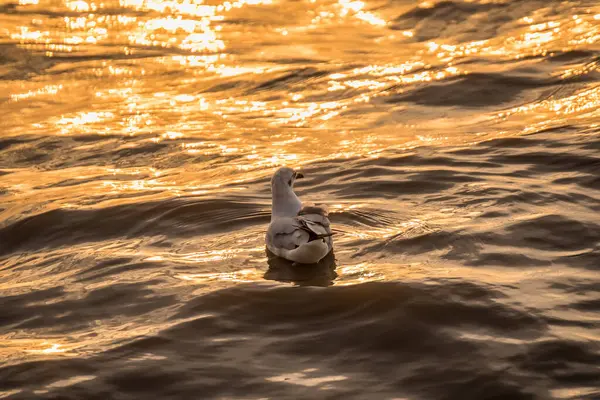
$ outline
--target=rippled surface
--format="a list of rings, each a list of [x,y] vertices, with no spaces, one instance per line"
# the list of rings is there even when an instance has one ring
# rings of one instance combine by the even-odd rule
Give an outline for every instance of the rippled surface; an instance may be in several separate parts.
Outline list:
[[[600,6],[594,1],[419,1],[239,0],[232,2],[189,0],[21,0],[0,3],[0,398],[134,399],[147,398],[550,399],[594,399],[600,397]],[[335,254],[309,270],[266,258],[263,239],[270,216],[269,175],[281,164],[301,168],[307,177],[296,186],[301,198],[329,206],[336,235]]]

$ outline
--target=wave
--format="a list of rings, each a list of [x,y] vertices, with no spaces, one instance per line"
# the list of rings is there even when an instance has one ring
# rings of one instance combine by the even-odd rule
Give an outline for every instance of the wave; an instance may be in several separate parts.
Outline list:
[[[24,363],[0,368],[0,388],[4,390],[21,389],[13,398],[74,398],[84,392],[89,399],[105,395],[108,388],[127,395],[180,398],[188,393],[202,393],[204,398],[239,397],[251,392],[254,396],[313,397],[325,390],[331,395],[384,397],[391,393],[409,396],[479,398],[491,389],[501,398],[542,398],[547,395],[548,380],[576,358],[581,365],[591,367],[598,360],[590,349],[561,340],[545,346],[528,341],[548,335],[542,318],[527,311],[500,303],[503,294],[470,282],[449,282],[413,283],[372,283],[327,289],[276,287],[245,285],[204,295],[185,302],[172,317],[173,325],[145,337],[139,337],[91,356]],[[112,302],[119,310],[120,288],[128,292],[129,313],[149,313],[168,298],[144,302],[143,289],[134,287],[116,287]],[[554,354],[552,365],[540,376],[538,364],[528,365],[529,354],[538,357]],[[93,300],[103,290],[96,290],[83,300],[93,309],[103,308],[107,300],[98,303]],[[584,377],[573,374],[571,380],[579,385],[593,382],[594,373]],[[44,311],[48,318],[63,308],[56,306]],[[472,339],[478,337],[496,337],[494,344]],[[77,378],[83,375],[90,377],[78,383]],[[576,346],[579,354],[566,350]],[[99,316],[88,310],[90,318]],[[380,382],[373,387],[368,382]]]
[[[97,209],[56,209],[22,219],[0,228],[0,255],[5,256],[13,253],[65,246],[88,242],[96,242],[110,239],[159,235],[168,237],[175,234],[179,238],[210,234],[259,223],[268,223],[269,214],[256,206],[248,203],[223,200],[207,200],[197,201],[193,198],[129,204]]]

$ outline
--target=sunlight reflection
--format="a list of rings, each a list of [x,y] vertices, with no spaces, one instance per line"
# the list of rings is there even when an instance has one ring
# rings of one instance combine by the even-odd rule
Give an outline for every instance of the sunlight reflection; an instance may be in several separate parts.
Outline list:
[[[15,94],[10,95],[10,99],[13,101],[19,101],[27,99],[34,97],[50,95],[55,95],[63,89],[63,84],[57,85],[47,85],[39,89],[35,90],[31,90],[25,93]]]
[[[505,119],[514,115],[528,113],[535,111],[538,113],[538,117],[544,114],[549,114],[556,116],[577,115],[592,112],[597,114],[600,107],[600,87],[594,87],[582,91],[574,95],[563,98],[553,98],[522,106],[516,107],[498,114],[497,117]]]
[[[130,8],[141,11],[154,11],[165,14],[188,15],[198,17],[210,17],[215,15],[216,11],[216,6],[211,6],[203,4],[203,0],[189,0],[185,1],[165,0],[119,0],[120,6],[126,8]]]
[[[30,31],[30,28],[24,26],[20,28],[20,32],[11,34],[11,39],[16,39],[22,42],[30,42],[43,43],[49,41],[48,37],[50,36],[50,31]]]
[[[68,7],[71,11],[80,12],[88,12],[92,11],[93,12],[97,10],[97,5],[93,2],[92,1],[89,5],[86,1],[80,0],[74,0],[72,1],[67,1],[66,3],[67,9]]]
[[[508,57],[518,59],[524,58],[529,56],[546,55],[559,45],[562,51],[570,50],[569,46],[577,46],[594,44],[600,42],[600,25],[592,21],[595,17],[587,14],[582,16],[575,15],[569,20],[565,22],[557,21],[548,21],[535,23],[535,19],[531,17],[524,17],[521,21],[527,24],[527,32],[515,31],[510,35],[499,40],[481,40],[455,45],[438,43],[433,41],[426,44],[428,52],[447,62],[462,57],[475,54],[486,56]]]
[[[154,179],[146,179],[144,180],[135,180],[127,182],[107,181],[103,182],[104,188],[109,188],[113,191],[118,192],[134,192],[145,191],[166,190],[172,187],[164,184],[158,180]]]
[[[65,16],[62,20],[70,35],[61,34],[55,31],[44,31],[27,26],[20,26],[18,31],[10,33],[10,37],[24,44],[43,44],[48,56],[55,56],[55,53],[68,53],[82,49],[84,44],[114,43],[120,37],[126,37],[130,47],[121,48],[125,54],[131,54],[134,47],[144,46],[166,48],[176,48],[192,52],[218,52],[225,49],[225,42],[217,35],[223,26],[212,27],[212,23],[225,19],[223,14],[247,6],[271,5],[271,0],[240,0],[233,2],[226,1],[218,5],[209,5],[200,0],[119,0],[119,8],[145,12],[155,12],[166,16],[146,19],[142,16],[103,14],[101,10],[112,10],[115,4],[80,0],[67,0],[64,5],[69,11],[80,14],[75,16]],[[37,0],[21,0],[20,6],[37,6]],[[44,24],[42,19],[38,25]],[[125,29],[121,34],[120,29]]]
[[[338,4],[342,7],[339,15],[343,17],[349,14],[353,15],[358,19],[366,22],[372,25],[379,26],[384,26],[388,23],[383,19],[372,13],[363,11],[365,4],[363,1],[349,0],[339,0]]]
[[[342,284],[354,284],[363,282],[368,281],[377,281],[386,279],[384,275],[377,271],[377,268],[373,268],[374,264],[365,262],[354,265],[350,265],[338,267],[338,273],[343,281]]]
[[[415,230],[421,233],[425,231],[429,232],[432,230],[427,227],[426,223],[418,219],[414,219],[395,226],[382,227],[373,229],[368,229],[358,230],[351,232],[346,232],[345,235],[351,238],[364,240],[365,239],[376,239],[383,240],[413,233]]]
[[[302,372],[284,374],[276,376],[266,378],[266,380],[273,382],[279,382],[310,387],[320,386],[320,385],[343,381],[348,379],[348,377],[340,375],[325,376],[319,377],[311,377],[304,371]]]
[[[577,76],[585,75],[594,71],[600,71],[600,61],[594,61],[582,65],[578,65],[574,67],[567,68],[555,76],[559,76],[562,79],[568,79]]]
[[[109,120],[114,118],[114,114],[111,112],[81,112],[73,116],[67,117],[63,116],[56,121],[56,125],[60,127],[62,134],[66,134],[70,133],[75,130],[81,130],[83,126],[95,124],[102,123]]]
[[[393,57],[382,57],[366,62],[347,64],[344,49],[338,54],[340,65],[310,64],[315,71],[310,77],[297,76],[294,64],[278,63],[257,54],[244,58],[239,56],[247,44],[225,21],[237,18],[235,11],[244,7],[273,5],[272,0],[258,0],[208,3],[198,0],[119,0],[119,6],[136,13],[102,14],[115,4],[75,0],[62,3],[73,12],[57,20],[58,27],[46,28],[43,15],[29,26],[16,25],[8,30],[12,39],[54,52],[94,52],[94,45],[114,45],[124,54],[142,54],[151,47],[169,48],[169,53],[150,53],[156,55],[140,63],[135,59],[86,62],[82,74],[92,73],[97,80],[93,87],[94,103],[108,105],[92,109],[67,107],[47,120],[31,124],[38,130],[55,127],[59,134],[112,134],[149,136],[127,148],[142,147],[149,142],[175,146],[182,156],[222,156],[234,159],[228,171],[246,173],[287,163],[302,164],[330,158],[345,158],[360,155],[375,157],[387,148],[408,148],[424,144],[441,145],[452,142],[453,134],[430,132],[451,130],[463,120],[423,118],[423,113],[437,112],[379,98],[403,93],[428,82],[441,81],[469,73],[463,60],[472,56],[510,58],[568,50],[599,41],[598,15],[596,10],[558,18],[535,14],[523,17],[501,37],[463,42],[433,38],[421,41],[419,27],[382,36],[378,27],[388,25],[373,2],[340,0],[331,3],[309,2],[311,26],[294,26],[285,21],[273,23],[278,41],[311,29],[325,29],[330,24],[345,24],[380,38],[401,41],[410,49]],[[598,105],[597,89],[590,88],[562,99],[552,98],[494,113],[493,119],[506,121],[517,116],[535,121],[526,125],[532,129],[566,116],[593,115]],[[26,87],[8,96],[12,102],[66,95],[64,88],[75,75],[66,75],[66,80],[57,83]],[[165,190],[175,192],[176,182],[164,182],[156,178],[132,180],[125,184],[104,182],[114,192]],[[598,71],[598,61],[570,64],[552,74],[561,80]],[[177,86],[163,85],[163,77],[176,77]],[[289,79],[285,92],[270,84]],[[35,9],[36,1],[21,0],[21,6]],[[195,193],[206,193],[212,189],[196,186],[189,189]],[[323,50],[315,47],[314,59],[324,56]],[[433,2],[420,2],[419,8],[433,7]],[[286,41],[281,57],[289,57]],[[372,235],[393,235],[392,231],[381,231]],[[405,116],[415,114],[415,121],[406,122]],[[259,12],[272,12],[274,8],[266,7]]]
[[[56,381],[46,386],[46,388],[61,388],[70,386],[87,381],[92,380],[98,377],[94,375],[79,375],[75,376],[69,378]]]
[[[64,348],[62,344],[48,342],[46,341],[45,341],[41,343],[40,342],[39,347],[43,347],[45,348],[38,349],[34,349],[26,350],[26,352],[34,354],[49,354],[64,353],[68,351],[68,349]]]
[[[197,274],[179,274],[174,277],[198,284],[216,281],[224,281],[240,283],[254,282],[263,279],[264,271],[257,269],[244,269],[231,272],[203,273]]]
[[[216,52],[225,49],[224,42],[217,38],[217,34],[211,27],[211,21],[207,19],[195,20],[168,17],[153,19],[146,22],[133,34],[129,36],[130,43],[138,45],[169,47],[175,46],[181,49],[194,52],[207,51]],[[173,34],[181,30],[188,35],[179,40]]]
[[[449,77],[455,76],[465,73],[455,67],[447,67],[443,70],[427,70],[414,73],[409,73],[414,70],[422,68],[426,65],[418,61],[417,63],[406,63],[399,65],[371,65],[366,67],[354,69],[352,73],[353,78],[363,75],[370,75],[376,77],[381,80],[367,79],[349,79],[349,74],[331,74],[328,91],[335,91],[344,90],[349,88],[358,89],[380,90],[386,87],[398,84],[412,84],[422,82],[427,82],[446,79]],[[378,93],[379,97],[385,93]]]
[[[249,248],[233,248],[203,251],[186,254],[181,254],[176,256],[177,261],[187,263],[206,263],[225,260],[240,254],[245,254],[255,252],[260,252],[264,251],[264,245],[259,247]]]

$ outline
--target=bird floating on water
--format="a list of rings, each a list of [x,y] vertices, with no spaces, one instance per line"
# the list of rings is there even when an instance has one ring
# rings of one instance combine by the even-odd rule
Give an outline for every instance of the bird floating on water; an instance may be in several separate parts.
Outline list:
[[[313,264],[318,262],[332,251],[332,234],[326,208],[313,205],[304,205],[294,192],[293,187],[295,181],[304,176],[288,167],[282,167],[276,171],[271,181],[272,197],[272,210],[271,219],[266,236],[266,248],[275,255],[300,264]]]

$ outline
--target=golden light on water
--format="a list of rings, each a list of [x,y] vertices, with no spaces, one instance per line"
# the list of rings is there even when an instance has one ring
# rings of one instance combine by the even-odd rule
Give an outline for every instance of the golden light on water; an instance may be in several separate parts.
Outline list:
[[[548,126],[548,121],[555,121],[560,124],[561,119],[567,116],[575,118],[582,116],[587,117],[600,115],[600,86],[595,86],[579,92],[571,96],[560,98],[552,98],[531,104],[513,108],[500,113],[497,116],[504,119],[510,119],[515,116],[524,115],[535,113],[539,124],[543,124],[543,126]]]
[[[387,12],[376,1],[303,1],[300,8],[287,2],[263,0],[225,2],[136,0],[98,2],[81,0],[60,2],[53,6],[69,10],[65,17],[53,18],[38,12],[48,6],[47,1],[20,0],[19,9],[31,11],[31,17],[8,20],[0,33],[32,54],[41,69],[52,74],[14,86],[1,85],[8,92],[5,123],[8,135],[46,134],[75,138],[79,135],[131,138],[111,149],[125,155],[154,144],[187,157],[227,157],[230,164],[217,167],[212,173],[195,170],[193,179],[169,178],[169,165],[158,146],[155,155],[164,175],[140,174],[137,168],[123,166],[122,175],[131,177],[126,180],[103,178],[102,189],[114,195],[166,193],[179,196],[186,192],[204,196],[230,182],[250,180],[270,172],[269,168],[284,164],[303,165],[334,158],[377,157],[388,149],[409,149],[422,145],[448,145],[532,132],[570,120],[586,120],[598,114],[598,88],[592,83],[575,91],[540,98],[517,96],[505,105],[478,110],[467,107],[458,112],[451,106],[409,103],[403,97],[428,86],[442,88],[468,78],[477,70],[492,74],[511,73],[503,64],[469,64],[465,59],[518,60],[521,69],[545,67],[536,57],[558,55],[600,42],[598,9],[573,11],[572,15],[548,15],[538,12],[526,16],[504,29],[504,35],[482,39],[452,37],[423,39],[420,26],[391,29],[403,11]],[[598,72],[598,62],[569,63],[548,73],[548,79],[570,80]],[[245,16],[259,19],[267,16],[270,26],[237,24]],[[406,227],[391,227],[363,234],[385,237]],[[220,173],[224,181],[216,185],[201,183],[202,179],[213,179]],[[357,57],[355,48],[368,48],[371,52]],[[420,2],[419,8],[434,8],[434,2]],[[46,172],[43,179],[60,180]],[[20,193],[25,190],[16,184],[10,186]],[[78,149],[85,150],[92,145],[82,144]]]
[[[588,367],[584,350],[599,337],[590,327],[597,321],[596,270],[597,161],[600,112],[600,7],[592,2],[530,2],[485,0],[396,2],[371,0],[21,0],[0,5],[0,271],[0,290],[7,301],[5,330],[0,333],[0,358],[9,381],[0,397],[21,396],[60,397],[66,394],[118,391],[144,398],[142,388],[175,395],[195,385],[223,386],[225,397],[246,393],[244,379],[273,389],[262,398],[294,387],[304,395],[343,394],[353,385],[363,390],[361,371],[334,371],[355,355],[366,363],[387,340],[393,351],[404,351],[396,338],[432,330],[422,350],[439,366],[437,350],[450,343],[448,356],[456,356],[454,343],[468,347],[489,370],[481,374],[485,388],[500,387],[507,392],[541,377],[540,392],[565,397],[596,393],[585,388],[554,389],[553,377],[528,367],[533,359],[575,354],[578,362],[559,362],[560,378]],[[281,261],[265,251],[265,233],[272,211],[270,177],[281,164],[291,166],[306,176],[293,186],[303,202],[328,206],[335,250],[313,269]],[[411,379],[391,369],[391,386],[376,384],[379,395],[386,396]],[[330,332],[344,336],[347,327],[362,334],[331,347]],[[438,394],[439,385],[415,377],[419,393]],[[424,362],[420,349],[406,348],[410,373],[412,361]],[[342,357],[329,357],[348,343],[352,349]],[[230,371],[244,386],[234,392]],[[297,344],[300,357],[286,364]],[[236,374],[240,364],[254,369]],[[205,374],[223,371],[214,381]],[[523,396],[539,393],[524,387]]]
[[[27,351],[31,353],[46,354],[63,353],[67,350],[60,348],[62,347],[60,344],[56,343],[42,343],[42,345],[48,345],[50,346],[42,349],[29,350]]]
[[[342,375],[335,375],[312,377],[311,375],[318,371],[317,369],[308,369],[301,372],[295,372],[266,378],[267,381],[275,382],[279,382],[292,385],[311,387],[327,384],[329,389],[331,389],[331,385],[337,382],[342,382],[350,378]]]
[[[99,80],[94,86],[95,110],[65,110],[60,118],[36,119],[31,126],[68,135],[86,132],[129,135],[156,132],[155,143],[167,140],[182,140],[200,130],[206,135],[222,137],[223,132],[244,130],[256,133],[245,138],[243,143],[222,144],[220,154],[247,154],[247,160],[265,160],[273,157],[259,138],[274,129],[319,129],[318,138],[309,132],[290,132],[286,140],[322,140],[326,131],[338,136],[340,131],[376,130],[383,140],[362,144],[347,137],[342,139],[345,155],[353,148],[371,151],[389,147],[389,134],[373,127],[376,120],[354,118],[355,110],[376,104],[380,107],[388,96],[424,83],[448,81],[472,73],[459,60],[470,56],[519,58],[556,51],[557,45],[562,51],[599,42],[598,14],[573,14],[569,18],[545,20],[539,15],[526,16],[505,38],[453,43],[436,40],[409,44],[408,52],[392,62],[375,62],[341,71],[332,71],[327,76],[308,80],[285,98],[273,98],[260,92],[240,98],[234,89],[229,96],[205,90],[234,78],[250,84],[268,81],[286,75],[286,68],[266,60],[239,58],[235,49],[245,46],[243,36],[226,24],[240,10],[270,12],[283,4],[266,0],[225,2],[124,0],[106,3],[78,0],[64,2],[64,7],[76,13],[47,25],[42,15],[33,17],[31,24],[8,26],[9,37],[27,48],[36,49],[51,57],[75,52],[94,53],[101,51],[98,45],[109,46],[124,55],[148,53],[154,62],[90,62],[90,70]],[[385,16],[376,12],[374,4],[362,1],[340,0],[328,3],[307,1],[304,5],[313,14],[308,25],[285,24],[275,28],[276,34],[287,38],[307,32],[306,27],[316,31],[324,27],[363,24],[370,27],[377,40],[401,40],[384,32],[389,23]],[[12,101],[21,102],[48,96],[62,96],[72,77],[63,74],[62,81],[9,94]],[[194,89],[182,94],[179,88],[160,87],[163,73],[183,74],[180,83]],[[592,109],[583,105],[566,106],[569,101],[577,102],[585,96],[572,96],[560,100],[561,115],[584,112]],[[562,78],[589,73],[598,67],[594,65],[565,69]],[[398,35],[408,41],[416,39],[417,30],[401,30]],[[46,4],[34,1],[21,1],[20,7],[38,9]],[[181,144],[188,153],[197,151],[193,142]],[[519,106],[519,114],[529,110],[536,113],[537,107]],[[185,53],[171,55],[157,54],[161,49]],[[121,14],[103,13],[116,6],[123,10]],[[87,95],[82,87],[76,94],[83,100]],[[432,2],[422,2],[419,6],[425,8],[434,7]],[[296,159],[300,162],[306,157],[294,151]],[[425,136],[413,130],[413,139]],[[155,13],[135,15],[127,11]],[[498,115],[512,115],[515,111],[506,111]],[[282,162],[291,159],[282,153]],[[289,46],[290,55],[294,52],[294,45]],[[323,146],[313,146],[312,151]]]
[[[28,91],[23,93],[13,94],[9,97],[14,101],[18,101],[32,98],[32,97],[56,95],[59,91],[63,89],[63,85],[48,85],[39,89],[33,90]]]

